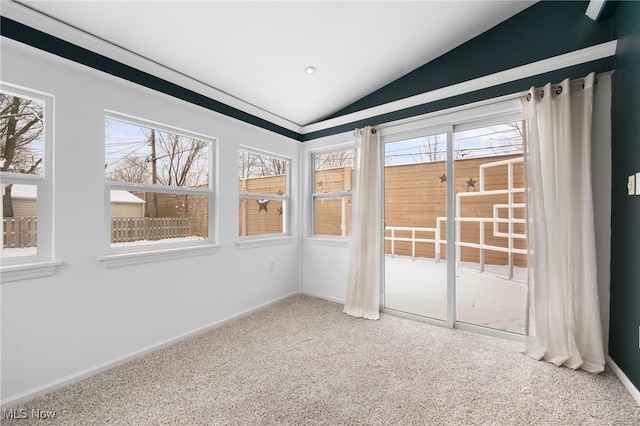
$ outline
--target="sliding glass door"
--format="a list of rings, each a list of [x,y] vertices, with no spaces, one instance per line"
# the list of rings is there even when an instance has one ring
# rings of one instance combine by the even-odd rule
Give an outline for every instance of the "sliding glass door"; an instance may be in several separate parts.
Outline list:
[[[523,121],[516,121],[487,126],[458,127],[454,133],[455,158],[454,162],[455,184],[456,310],[456,318],[458,322],[524,335],[527,289],[527,267],[524,165],[523,160]]]
[[[447,217],[447,133],[436,133],[415,138],[386,143],[384,172],[385,270],[385,308],[445,321],[447,317],[447,260],[446,251],[447,235],[446,231]]]
[[[421,136],[389,141],[384,144],[385,159],[384,170],[384,308],[427,318],[454,326],[478,326],[511,333],[524,334],[527,286],[527,269],[525,212],[526,202],[523,160],[523,130],[521,121],[506,121],[488,125],[456,125],[443,132],[425,132]]]

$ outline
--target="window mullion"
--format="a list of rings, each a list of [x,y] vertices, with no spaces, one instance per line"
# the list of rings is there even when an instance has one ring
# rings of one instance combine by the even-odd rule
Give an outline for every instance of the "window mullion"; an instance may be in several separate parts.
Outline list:
[[[312,197],[317,198],[324,198],[328,199],[335,198],[340,198],[351,197],[352,195],[352,191],[343,191],[341,192],[317,193],[312,194]]]

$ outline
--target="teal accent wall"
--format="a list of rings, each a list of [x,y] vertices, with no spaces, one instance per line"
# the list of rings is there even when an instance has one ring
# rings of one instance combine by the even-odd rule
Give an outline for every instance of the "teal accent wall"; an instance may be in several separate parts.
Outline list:
[[[636,387],[640,390],[640,350],[639,346],[640,308],[640,196],[628,196],[626,187],[628,176],[640,171],[640,2],[632,1],[620,2],[613,19],[618,44],[615,60],[616,69],[612,79],[612,237],[611,246],[611,289],[609,352],[610,356]]]
[[[296,140],[301,140],[300,134],[243,111],[173,83],[78,46],[0,15],[0,35],[23,43],[42,50],[115,76],[208,109]]]
[[[614,57],[609,57],[561,69],[527,78],[506,83],[444,99],[372,117],[338,126],[309,133],[302,135],[302,142],[349,131],[369,125],[374,126],[382,123],[386,123],[472,103],[528,90],[531,87],[540,87],[549,82],[559,82],[567,78],[574,79],[582,78],[591,72],[599,73],[614,70]]]
[[[598,25],[584,14],[589,3],[585,1],[542,1],[537,3],[473,39],[337,112],[327,118],[333,118],[473,79],[609,41],[614,39],[610,23],[606,21]]]

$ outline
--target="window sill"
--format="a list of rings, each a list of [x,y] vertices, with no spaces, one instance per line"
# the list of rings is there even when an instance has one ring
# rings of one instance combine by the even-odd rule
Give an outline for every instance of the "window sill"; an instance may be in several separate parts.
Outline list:
[[[314,237],[309,237],[305,239],[305,243],[309,244],[318,245],[328,246],[343,247],[348,248],[350,240],[349,237],[340,237],[318,236],[312,236]]]
[[[54,261],[48,261],[44,262],[40,262],[28,264],[6,266],[0,267],[0,282],[4,283],[5,282],[50,276],[55,274],[57,266],[62,265],[62,262]]]
[[[99,257],[98,260],[102,261],[105,268],[109,268],[126,266],[147,263],[190,257],[212,254],[218,253],[220,246],[216,245],[202,245],[198,246],[175,248],[170,248],[158,250],[152,250],[141,252],[133,252],[113,254],[109,254]]]
[[[297,238],[293,236],[278,236],[276,237],[259,237],[255,238],[249,237],[246,239],[241,239],[237,241],[237,246],[242,249],[249,248],[268,246],[276,245],[281,244],[287,244],[295,242]]]

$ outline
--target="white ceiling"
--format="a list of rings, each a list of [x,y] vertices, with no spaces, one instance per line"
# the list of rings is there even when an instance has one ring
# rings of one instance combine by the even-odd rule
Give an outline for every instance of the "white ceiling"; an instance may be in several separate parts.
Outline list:
[[[302,127],[320,120],[469,40],[535,3],[531,0],[497,1],[283,1],[19,1],[31,8],[189,77]],[[306,66],[316,66],[317,72],[311,76],[304,74]]]

